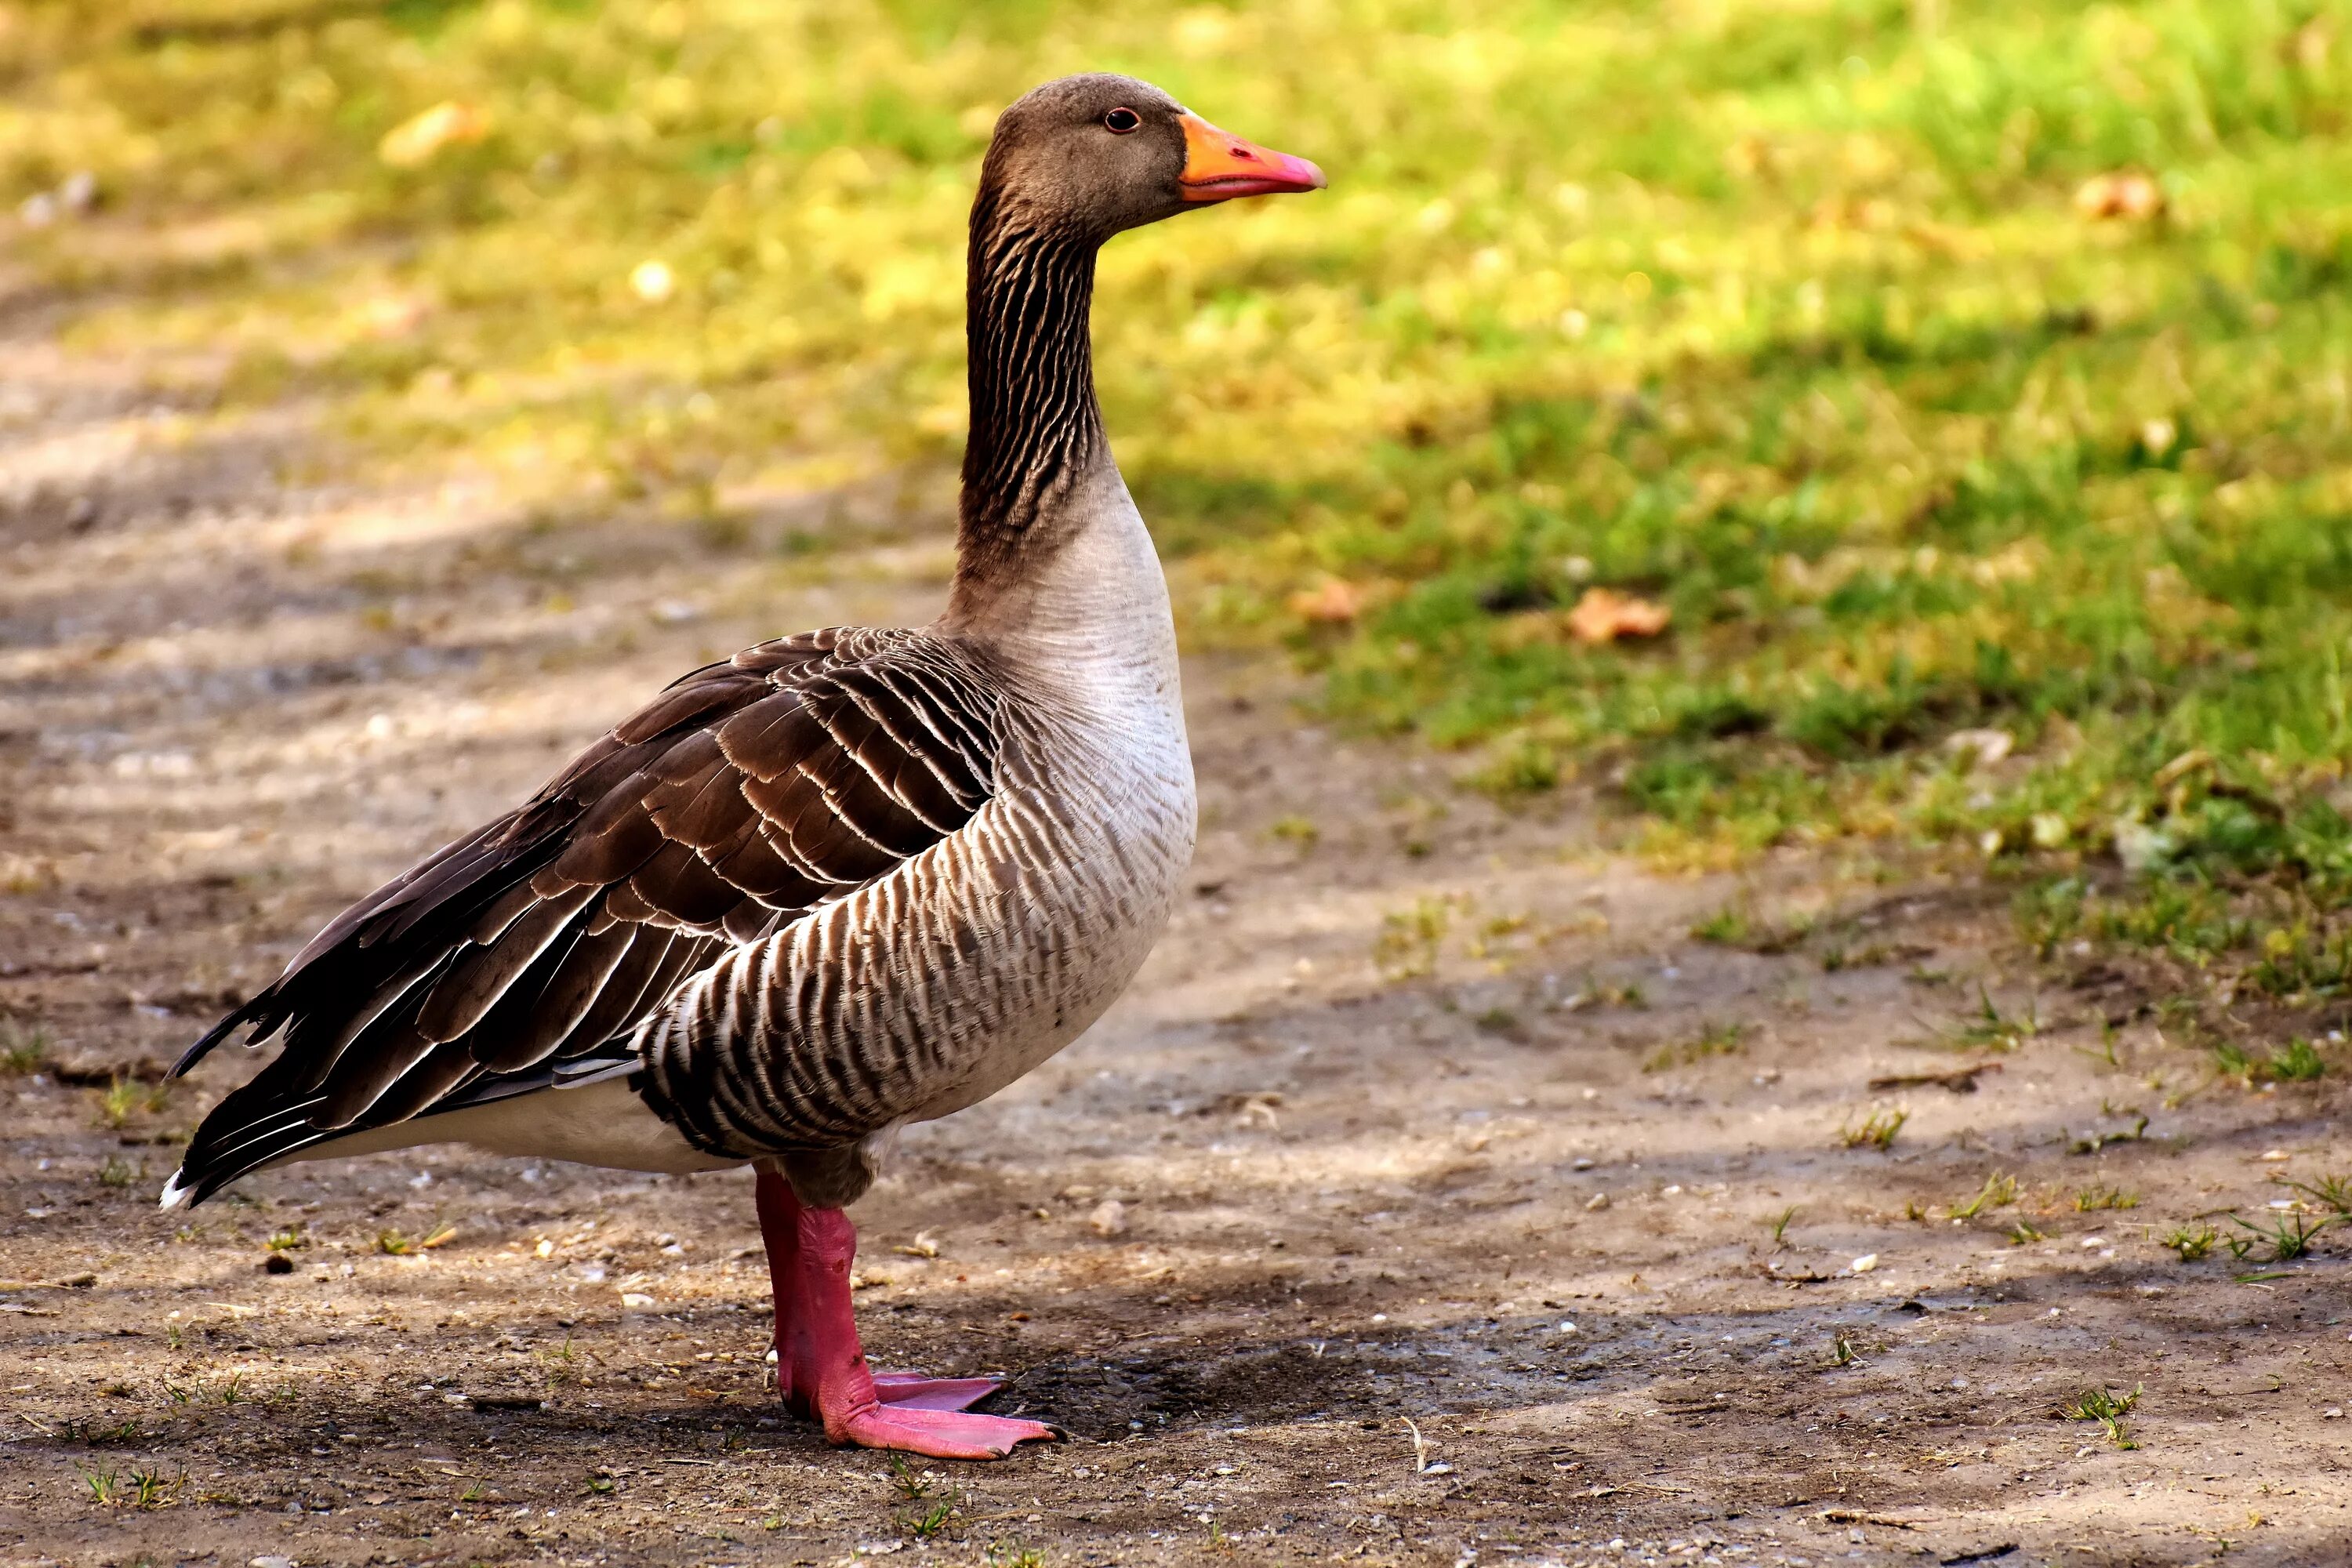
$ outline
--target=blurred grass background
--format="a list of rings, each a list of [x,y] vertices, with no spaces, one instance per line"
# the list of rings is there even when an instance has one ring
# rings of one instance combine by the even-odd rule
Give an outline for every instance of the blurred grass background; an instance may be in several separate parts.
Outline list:
[[[1336,717],[1457,750],[1468,780],[1508,797],[1584,776],[1627,809],[1642,848],[1668,866],[1727,865],[1776,844],[1920,845],[2019,875],[2036,941],[2128,940],[2308,1001],[2352,984],[2347,634],[2352,632],[2352,5],[2339,0],[1280,0],[1255,5],[803,0],[13,0],[0,4],[0,193],[19,213],[11,246],[68,300],[74,342],[195,352],[225,362],[230,408],[301,399],[387,465],[485,465],[551,506],[627,504],[725,538],[735,497],[897,474],[943,494],[961,436],[961,224],[993,112],[1037,79],[1087,68],[1149,76],[1221,124],[1324,163],[1328,195],[1228,208],[1121,239],[1107,255],[1097,317],[1100,387],[1127,475],[1178,568],[1192,639],[1289,646]],[[1671,607],[1663,636],[1593,646],[1570,635],[1568,610],[1593,586]]]

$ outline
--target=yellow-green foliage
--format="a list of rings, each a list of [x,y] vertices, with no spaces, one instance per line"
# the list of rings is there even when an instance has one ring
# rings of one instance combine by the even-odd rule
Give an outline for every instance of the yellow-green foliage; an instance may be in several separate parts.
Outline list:
[[[2352,273],[2351,5],[2347,0],[1290,1],[1234,7],[902,0],[0,0],[0,195],[13,202],[93,171],[99,210],[23,236],[26,260],[64,289],[80,342],[230,349],[236,399],[307,394],[403,464],[435,447],[498,467],[562,502],[615,494],[705,519],[738,487],[946,473],[961,439],[961,223],[992,113],[1036,79],[1087,67],[1139,71],[1229,127],[1324,163],[1329,193],[1223,209],[1119,240],[1106,256],[1097,315],[1103,395],[1128,475],[1188,577],[1196,635],[1294,640],[1342,717],[1490,752],[1493,788],[1544,789],[1601,747],[1662,854],[1703,860],[1797,836],[1905,834],[2030,855],[2122,847],[2135,862],[2352,874],[2352,832],[2320,795],[2352,752],[2342,647],[2352,628]],[[1590,584],[1671,605],[1664,637],[1591,648],[1565,635],[1564,610]],[[482,134],[406,169],[378,155],[385,132],[445,100],[478,112]],[[1354,585],[1352,623],[1306,626],[1286,603],[1329,574]],[[2111,172],[2147,175],[2137,216],[2086,216],[2077,190]],[[2017,755],[1974,772],[1941,741],[1963,726],[2008,730]],[[2336,984],[2317,927],[2273,988]],[[2214,761],[2158,784],[2161,765],[2198,746]],[[631,284],[646,261],[668,268],[669,293]]]

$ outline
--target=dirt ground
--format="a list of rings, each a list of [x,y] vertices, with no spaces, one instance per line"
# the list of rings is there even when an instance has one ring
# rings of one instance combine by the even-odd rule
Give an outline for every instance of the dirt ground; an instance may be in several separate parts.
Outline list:
[[[882,494],[750,500],[740,540],[596,515],[541,526],[481,484],[373,492],[334,486],[298,410],[220,430],[190,421],[204,374],[79,361],[54,347],[38,300],[16,300],[0,337],[0,1044],[50,1038],[53,1061],[0,1082],[0,1563],[826,1564],[862,1555],[960,1563],[2158,1563],[2352,1562],[2342,1410],[2352,1336],[2334,1232],[2304,1261],[2181,1260],[2158,1240],[2175,1227],[2286,1215],[2301,1182],[2348,1166],[2332,1081],[2249,1093],[2160,1034],[2164,973],[2018,953],[1999,889],[1790,853],[1735,879],[1665,880],[1600,854],[1580,805],[1513,816],[1447,789],[1443,762],[1318,731],[1279,668],[1199,660],[1187,672],[1205,811],[1192,896],[1132,994],[1081,1043],[992,1103],[907,1136],[898,1171],[860,1206],[862,1320],[877,1362],[1012,1377],[995,1405],[1058,1421],[1069,1439],[996,1465],[895,1468],[777,1416],[765,1393],[765,1283],[745,1175],[656,1179],[434,1151],[268,1173],[191,1215],[153,1207],[177,1138],[252,1062],[232,1049],[168,1094],[147,1085],[168,1058],[347,899],[521,795],[612,718],[690,664],[803,626],[928,616],[949,565],[941,521]],[[1811,936],[1748,950],[1692,942],[1691,922],[1739,899],[1825,916]],[[2115,1433],[2059,1408],[2099,1388],[2139,1398]],[[828,529],[830,554],[780,553],[787,528]],[[1962,1026],[1986,1002],[2038,1031]],[[1906,1110],[1891,1144],[1845,1141]]]

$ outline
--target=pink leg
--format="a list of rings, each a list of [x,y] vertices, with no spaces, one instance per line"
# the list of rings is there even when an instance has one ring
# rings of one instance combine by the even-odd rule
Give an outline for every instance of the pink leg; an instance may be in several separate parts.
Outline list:
[[[779,1392],[789,1410],[821,1421],[833,1443],[906,1451],[934,1458],[982,1459],[1004,1457],[1020,1441],[1052,1438],[1052,1430],[1038,1423],[969,1413],[965,1407],[996,1389],[995,1379],[927,1379],[912,1373],[873,1373],[866,1362],[853,1320],[848,1276],[856,1247],[855,1228],[842,1210],[803,1207],[782,1175],[761,1169],[756,1176],[756,1199],[769,1257],[775,1303]]]
[[[755,1197],[771,1268],[780,1396],[804,1415],[814,1415],[813,1394],[805,1393],[795,1403],[790,1361],[784,1352],[799,1314],[803,1286],[800,1273],[800,1226],[803,1209],[787,1181],[778,1174],[762,1169],[755,1173]],[[1002,1381],[992,1377],[932,1379],[912,1372],[874,1372],[877,1395],[880,1403],[940,1410],[962,1410],[996,1391]]]

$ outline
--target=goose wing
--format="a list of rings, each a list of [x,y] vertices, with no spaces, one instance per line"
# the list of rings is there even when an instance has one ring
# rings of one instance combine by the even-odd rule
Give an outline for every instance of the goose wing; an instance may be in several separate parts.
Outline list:
[[[877,878],[963,826],[995,789],[997,700],[983,672],[924,631],[821,631],[761,645],[685,677],[589,748],[523,806],[438,851],[330,921],[272,984],[215,1026],[175,1064],[176,1077],[241,1027],[253,1046],[278,1038],[279,1054],[205,1117],[166,1195],[200,1200],[240,1174],[340,1136],[556,1084],[635,1069],[627,1036],[686,980],[732,945],[752,942]]]

